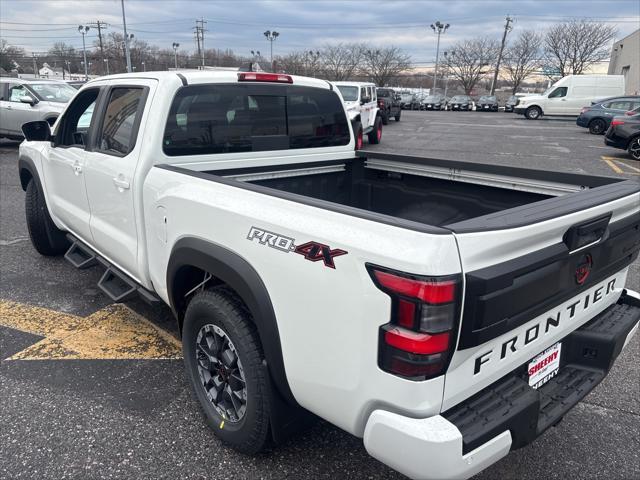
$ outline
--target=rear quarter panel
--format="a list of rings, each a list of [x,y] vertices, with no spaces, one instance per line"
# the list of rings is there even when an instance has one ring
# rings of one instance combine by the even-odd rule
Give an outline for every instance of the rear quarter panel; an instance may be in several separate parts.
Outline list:
[[[377,407],[401,413],[428,417],[440,411],[444,376],[425,382],[413,382],[384,373],[377,366],[378,328],[389,321],[390,298],[374,286],[365,267],[368,262],[417,274],[446,275],[460,272],[460,263],[453,235],[427,234],[382,224],[159,168],[152,168],[145,183],[144,200],[151,279],[159,294],[167,301],[166,271],[172,246],[182,237],[197,237],[225,247],[247,260],[259,274],[267,288],[276,314],[287,378],[296,400],[304,407],[353,434],[362,435],[366,418]],[[249,239],[248,234],[252,226],[294,239],[296,245],[316,241],[349,253],[335,258],[335,269],[326,267],[322,261],[312,262],[293,252],[282,251]]]

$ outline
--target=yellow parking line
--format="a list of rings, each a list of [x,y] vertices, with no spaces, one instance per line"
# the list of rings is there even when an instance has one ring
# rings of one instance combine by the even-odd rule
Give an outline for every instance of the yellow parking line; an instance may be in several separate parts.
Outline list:
[[[77,359],[174,359],[181,358],[181,343],[169,333],[159,328],[123,304],[110,305],[86,317],[81,317],[44,308],[8,301],[0,300],[0,325],[43,337],[43,339],[15,354],[7,360],[54,360]]]
[[[624,172],[621,168],[612,161],[615,160],[611,157],[601,156],[602,160],[606,162],[610,167],[613,171],[620,174]]]

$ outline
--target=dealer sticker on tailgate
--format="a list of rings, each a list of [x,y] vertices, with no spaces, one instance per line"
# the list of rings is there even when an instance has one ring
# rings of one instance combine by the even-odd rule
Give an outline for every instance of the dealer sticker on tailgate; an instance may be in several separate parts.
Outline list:
[[[529,385],[536,389],[542,386],[557,374],[560,366],[560,361],[561,343],[558,342],[534,358],[528,365]]]

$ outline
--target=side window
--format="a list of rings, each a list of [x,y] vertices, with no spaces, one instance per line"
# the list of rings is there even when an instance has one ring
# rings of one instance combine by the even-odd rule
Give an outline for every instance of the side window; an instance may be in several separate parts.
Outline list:
[[[608,108],[616,110],[625,111],[630,109],[630,102],[628,101],[613,101],[612,103],[611,101],[607,107]]]
[[[135,146],[138,120],[142,113],[144,89],[136,87],[117,87],[110,90],[104,117],[97,139],[97,148],[105,153],[121,156],[127,155]]]
[[[557,98],[564,97],[567,95],[568,87],[557,87],[553,92],[549,94],[548,98]]]
[[[92,121],[94,107],[99,93],[99,88],[85,90],[77,95],[68,107],[58,125],[55,135],[55,146],[77,146],[84,147],[92,126],[96,123]]]
[[[20,99],[29,93],[23,85],[15,84],[10,86],[9,91],[9,101],[14,102],[20,102]]]
[[[366,89],[365,87],[361,87],[360,92],[360,101],[362,102],[367,96]]]

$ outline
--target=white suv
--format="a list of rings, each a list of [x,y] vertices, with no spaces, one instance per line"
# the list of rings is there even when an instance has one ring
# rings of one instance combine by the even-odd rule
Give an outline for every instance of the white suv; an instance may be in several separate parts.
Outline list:
[[[363,143],[363,138],[364,134],[368,135],[369,144],[377,144],[380,142],[382,133],[382,120],[377,103],[376,88],[375,84],[362,82],[334,82],[343,97],[344,104],[353,128],[354,135],[356,140],[356,150],[362,149]]]
[[[5,137],[13,139],[23,139],[22,125],[30,121],[45,120],[52,125],[70,100],[78,91],[64,82],[41,79],[30,80],[4,77],[0,79],[0,137]]]

